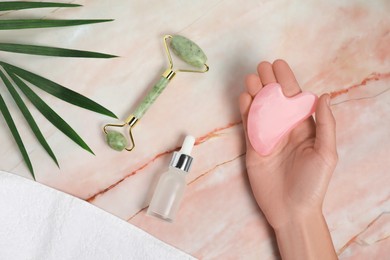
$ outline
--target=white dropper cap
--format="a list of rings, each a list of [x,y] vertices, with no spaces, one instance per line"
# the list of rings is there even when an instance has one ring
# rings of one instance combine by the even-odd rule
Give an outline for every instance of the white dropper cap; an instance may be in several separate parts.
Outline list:
[[[193,159],[190,155],[193,147],[195,143],[195,138],[192,136],[187,135],[189,136],[186,136],[181,149],[177,152],[174,152],[172,159],[169,166],[177,168],[187,173],[190,169]]]
[[[195,138],[193,136],[187,135],[180,150],[180,153],[188,155],[190,155],[193,147],[195,143]]]

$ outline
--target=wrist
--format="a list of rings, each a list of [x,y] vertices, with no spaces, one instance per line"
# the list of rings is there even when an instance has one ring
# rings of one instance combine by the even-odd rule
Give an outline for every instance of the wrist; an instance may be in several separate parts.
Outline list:
[[[321,210],[318,210],[296,214],[292,214],[289,221],[275,228],[275,232],[281,255],[283,259],[337,259],[326,222]]]
[[[277,232],[282,231],[289,230],[294,227],[298,227],[303,228],[305,227],[312,222],[316,220],[324,219],[324,217],[321,209],[312,209],[308,210],[295,210],[287,212],[285,217],[284,218],[284,222],[278,224],[274,226],[273,227],[276,233]]]

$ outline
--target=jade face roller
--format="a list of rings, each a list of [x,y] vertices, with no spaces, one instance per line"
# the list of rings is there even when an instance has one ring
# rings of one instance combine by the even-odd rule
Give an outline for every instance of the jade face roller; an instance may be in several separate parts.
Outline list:
[[[144,98],[132,114],[127,118],[123,124],[106,124],[103,129],[106,136],[106,141],[111,148],[118,151],[126,150],[131,152],[135,147],[135,142],[132,133],[132,129],[154,102],[177,72],[191,72],[202,73],[207,72],[209,68],[206,63],[207,58],[206,56],[199,46],[190,40],[182,36],[178,35],[171,36],[167,34],[164,38],[164,43],[165,49],[169,63],[169,68],[164,72],[159,80]],[[173,63],[168,45],[168,39],[171,40],[169,44],[174,53],[182,60],[188,64],[199,69],[199,70],[178,69],[174,71],[173,68]],[[128,143],[126,137],[120,132],[112,130],[108,130],[108,128],[118,127],[120,128],[128,126],[129,131],[128,131],[131,143],[130,147],[127,147]]]

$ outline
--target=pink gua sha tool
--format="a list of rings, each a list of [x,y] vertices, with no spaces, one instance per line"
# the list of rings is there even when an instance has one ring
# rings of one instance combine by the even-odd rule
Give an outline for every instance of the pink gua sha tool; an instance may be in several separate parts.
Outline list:
[[[281,86],[276,83],[271,83],[262,88],[253,100],[249,111],[247,127],[249,140],[255,151],[259,154],[263,156],[269,155],[284,136],[286,135],[299,124],[314,113],[317,100],[317,96],[309,92],[305,92],[298,94],[291,98],[284,96]]]

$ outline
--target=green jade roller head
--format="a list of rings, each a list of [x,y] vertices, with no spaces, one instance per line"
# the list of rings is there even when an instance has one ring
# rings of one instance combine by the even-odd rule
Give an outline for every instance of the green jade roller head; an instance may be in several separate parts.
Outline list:
[[[132,133],[132,129],[167,86],[171,79],[175,76],[177,72],[191,72],[202,73],[207,72],[209,68],[206,63],[207,57],[199,46],[190,40],[180,35],[166,35],[164,38],[164,43],[165,49],[169,63],[169,68],[165,70],[160,79],[155,84],[149,92],[144,98],[132,114],[127,118],[123,124],[106,124],[103,129],[106,136],[106,141],[111,148],[118,151],[126,150],[131,152],[135,147],[135,142]],[[169,45],[173,52],[182,60],[188,64],[199,69],[200,70],[178,69],[173,71],[173,64],[169,48],[168,47],[168,40],[170,40]],[[128,142],[126,137],[120,132],[113,130],[109,130],[109,128],[120,128],[129,126],[129,131],[128,131],[131,143],[130,147],[128,147]]]

